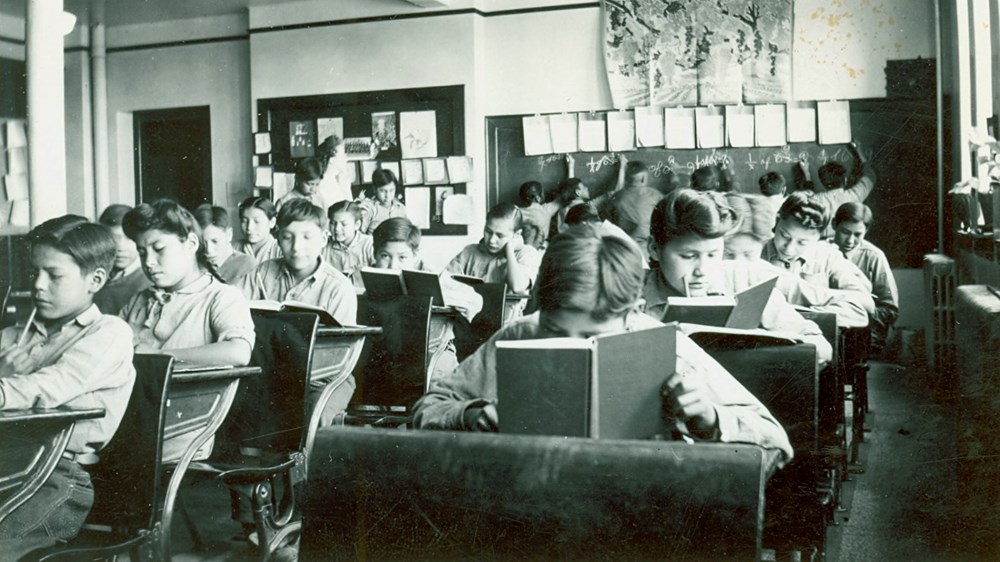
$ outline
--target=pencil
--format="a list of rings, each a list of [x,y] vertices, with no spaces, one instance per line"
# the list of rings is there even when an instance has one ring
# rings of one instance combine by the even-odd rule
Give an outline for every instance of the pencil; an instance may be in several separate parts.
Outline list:
[[[684,287],[684,291],[685,297],[690,297],[689,288],[689,284],[688,280],[686,276],[682,276],[682,280]]]
[[[24,345],[37,312],[37,308],[33,307],[25,326],[22,331],[18,340],[17,346],[19,347]]]
[[[261,295],[262,293],[263,300],[269,300],[263,281],[260,274],[256,272],[256,279],[260,287]]]

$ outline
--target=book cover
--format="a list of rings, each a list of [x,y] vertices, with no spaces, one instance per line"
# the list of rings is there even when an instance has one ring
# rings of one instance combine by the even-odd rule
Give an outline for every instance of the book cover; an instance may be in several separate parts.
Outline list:
[[[329,311],[314,305],[298,301],[290,300],[281,302],[272,300],[264,300],[261,299],[248,301],[251,310],[275,312],[306,312],[318,314],[320,323],[325,326],[340,327],[342,326],[332,315]]]
[[[667,308],[662,319],[663,323],[676,322],[713,326],[725,326],[732,311],[736,304],[735,298],[727,296],[708,296],[704,297],[668,297],[667,302]]]
[[[724,327],[739,329],[755,329],[760,327],[763,314],[771,295],[777,283],[777,276],[751,287],[737,294],[735,298],[736,304],[726,322]]]
[[[497,342],[497,367],[498,413],[502,432],[507,433],[622,439],[646,439],[664,431],[662,411],[661,385],[676,366],[676,325],[667,325],[646,330],[597,336],[589,339],[559,338]]]
[[[402,273],[406,291],[408,295],[423,296],[428,296],[432,297],[432,306],[445,306],[445,302],[443,296],[440,281],[437,275],[433,273],[414,270],[403,270]]]
[[[379,299],[386,299],[407,295],[405,282],[401,271],[395,270],[366,267],[361,269],[361,277],[364,284],[366,293],[370,298]]]

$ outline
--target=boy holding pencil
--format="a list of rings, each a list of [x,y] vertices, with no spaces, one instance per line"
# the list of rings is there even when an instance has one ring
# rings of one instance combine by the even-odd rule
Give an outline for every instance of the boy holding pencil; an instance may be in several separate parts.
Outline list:
[[[39,224],[29,235],[34,309],[26,326],[9,328],[0,333],[0,410],[61,407],[104,408],[104,418],[76,422],[65,452],[49,478],[37,492],[0,523],[0,553],[13,557],[75,537],[93,505],[94,497],[89,475],[83,466],[98,462],[97,454],[119,428],[135,379],[131,328],[118,317],[101,314],[92,299],[105,283],[115,258],[116,243],[108,228],[68,215]]]

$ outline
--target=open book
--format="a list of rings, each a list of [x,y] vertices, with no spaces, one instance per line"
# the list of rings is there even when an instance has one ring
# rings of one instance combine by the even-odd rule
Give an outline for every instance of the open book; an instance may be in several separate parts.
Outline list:
[[[497,366],[498,414],[501,431],[505,433],[627,439],[645,439],[664,432],[662,410],[661,385],[676,368],[676,325],[668,325],[640,331],[597,336],[588,339],[559,338],[497,342]]]
[[[249,303],[251,310],[278,312],[309,312],[316,313],[319,317],[320,324],[326,326],[341,327],[341,324],[334,318],[330,312],[317,306],[306,303],[291,300],[280,302],[272,300],[251,300]]]
[[[383,299],[406,295],[432,297],[432,306],[445,306],[445,303],[439,279],[437,275],[433,273],[413,270],[399,270],[383,269],[366,267],[360,270],[366,293],[372,298]]]
[[[771,294],[777,284],[777,276],[738,293],[735,297],[721,296],[693,297],[668,297],[667,308],[662,320],[664,322],[678,322],[738,329],[754,329],[760,326],[762,316]]]

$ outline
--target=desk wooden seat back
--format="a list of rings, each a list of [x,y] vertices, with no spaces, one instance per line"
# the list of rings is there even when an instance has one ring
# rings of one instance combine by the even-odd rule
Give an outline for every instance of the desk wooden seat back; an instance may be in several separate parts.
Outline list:
[[[310,463],[310,481],[304,504],[300,558],[303,562],[337,559],[397,560],[425,559],[508,560],[582,559],[591,560],[759,560],[763,512],[764,450],[752,445],[689,444],[658,441],[622,441],[423,431],[404,432],[366,428],[330,428],[319,432]]]
[[[751,334],[741,335],[698,333],[691,338],[732,374],[737,380],[763,403],[786,430],[795,453],[795,458],[769,481],[767,489],[768,506],[765,546],[786,549],[813,546],[821,548],[833,500],[826,477],[826,459],[819,440],[820,414],[820,378],[816,368],[816,351],[813,345],[804,343],[785,345],[775,344]]]
[[[4,520],[7,516],[29,499],[48,479],[65,450],[76,421],[104,416],[103,409],[81,409],[58,408],[50,409],[14,410],[0,411],[0,500],[0,521]]]
[[[163,527],[162,517],[166,491],[161,482],[161,458],[173,358],[165,355],[137,354],[133,360],[136,370],[136,380],[118,431],[99,454],[99,463],[88,467],[94,491],[94,504],[86,521],[83,533],[67,545],[48,550],[40,560],[48,561],[63,560],[72,561],[129,552],[132,560],[169,560],[160,537],[170,532]],[[110,528],[110,532],[90,531],[100,527]]]
[[[825,339],[830,343],[833,353],[831,362],[820,374],[820,420],[819,437],[821,445],[838,458],[829,458],[831,464],[840,465],[842,456],[844,467],[846,471],[846,446],[843,435],[838,435],[838,426],[842,427],[846,419],[844,408],[844,380],[842,362],[842,339],[836,315],[828,312],[799,311],[802,316],[818,325]]]
[[[357,412],[359,407],[370,406],[385,408],[395,408],[408,412],[417,399],[425,392],[428,381],[429,352],[428,347],[431,316],[431,297],[405,296],[387,300],[370,300],[361,295],[359,299],[359,318],[364,320],[366,325],[381,327],[382,333],[367,339],[363,358],[355,372],[357,387],[349,411]]]

